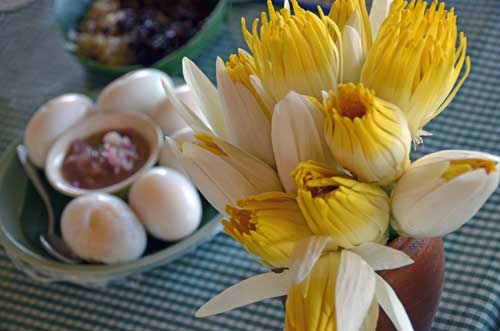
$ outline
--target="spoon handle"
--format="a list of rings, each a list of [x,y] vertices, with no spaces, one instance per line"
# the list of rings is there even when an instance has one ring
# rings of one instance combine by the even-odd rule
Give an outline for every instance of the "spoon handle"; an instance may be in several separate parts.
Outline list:
[[[24,169],[26,173],[31,180],[36,190],[40,196],[44,203],[48,212],[48,234],[54,234],[55,230],[55,220],[54,211],[50,201],[50,199],[38,175],[37,171],[34,166],[28,158],[28,154],[26,148],[22,145],[17,145],[17,152],[18,158]]]

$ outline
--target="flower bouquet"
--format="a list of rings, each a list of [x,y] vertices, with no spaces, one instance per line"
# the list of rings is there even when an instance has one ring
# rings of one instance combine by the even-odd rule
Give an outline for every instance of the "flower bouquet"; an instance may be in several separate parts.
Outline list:
[[[208,200],[225,216],[224,230],[271,271],[251,278],[228,289],[210,301],[197,312],[198,317],[216,314],[267,298],[287,296],[285,330],[376,330],[381,306],[397,330],[414,330],[409,317],[394,290],[376,271],[402,268],[414,262],[406,253],[387,246],[390,237],[422,238],[443,236],[459,228],[474,215],[499,185],[498,157],[484,153],[459,150],[441,151],[411,162],[410,153],[429,133],[422,129],[447,107],[469,74],[470,62],[466,54],[466,37],[457,31],[455,11],[438,2],[374,0],[369,15],[364,0],[336,0],[327,15],[318,7],[318,14],[303,9],[293,0],[278,11],[268,1],[268,13],[255,20],[250,30],[242,18],[243,33],[250,52],[240,50],[226,62],[219,58],[216,63],[217,87],[187,58],[183,64],[184,77],[194,93],[203,116],[199,117],[166,88],[179,113],[195,132],[194,141],[179,146],[169,140],[178,163]]]

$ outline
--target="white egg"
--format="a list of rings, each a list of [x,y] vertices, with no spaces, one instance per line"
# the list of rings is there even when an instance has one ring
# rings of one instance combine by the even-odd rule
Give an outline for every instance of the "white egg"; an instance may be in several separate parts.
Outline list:
[[[29,121],[24,134],[24,145],[26,146],[30,158],[35,165],[39,167],[44,167],[45,162],[49,149],[61,134],[84,118],[93,105],[92,100],[86,96],[78,94],[66,94],[55,98],[42,105]]]
[[[202,213],[202,207],[200,198],[195,188],[187,178],[175,170],[161,167],[157,167],[150,170],[138,179],[133,185],[129,193],[129,203],[144,224],[148,232],[153,236],[160,239],[170,241],[177,241],[189,235],[196,230],[201,221]]]
[[[102,111],[111,111],[140,112],[147,113],[151,111],[161,102],[165,100],[166,96],[161,81],[163,80],[167,85],[174,86],[171,78],[163,72],[155,69],[142,69],[132,72],[115,80],[111,83],[102,91],[97,100],[96,105],[97,110]]]
[[[63,238],[76,255],[87,261],[104,263],[109,264],[130,261],[138,258],[143,254],[146,247],[147,236],[143,226],[129,207],[120,199],[111,195],[100,193],[95,193],[81,196],[71,201],[66,207],[62,215],[61,226]]]

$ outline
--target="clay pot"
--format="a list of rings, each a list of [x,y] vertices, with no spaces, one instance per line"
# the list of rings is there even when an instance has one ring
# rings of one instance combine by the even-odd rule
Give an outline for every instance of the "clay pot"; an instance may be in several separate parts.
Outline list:
[[[380,272],[380,275],[390,284],[397,294],[404,306],[412,322],[414,329],[420,331],[427,331],[431,329],[431,325],[439,304],[444,281],[445,265],[443,243],[441,238],[432,238],[419,240],[400,237],[388,244],[391,247],[403,251],[413,259],[415,263],[409,266],[399,269]],[[381,310],[377,331],[394,331],[396,330],[383,311]]]
[[[415,331],[430,331],[432,322],[437,310],[440,301],[444,280],[445,264],[443,243],[441,238],[415,239],[400,237],[391,242],[388,246],[403,251],[413,259],[415,263],[409,266],[393,270],[380,272],[380,274],[392,287],[405,307]],[[397,331],[381,308],[377,331]],[[286,297],[283,297],[283,302],[286,303]]]

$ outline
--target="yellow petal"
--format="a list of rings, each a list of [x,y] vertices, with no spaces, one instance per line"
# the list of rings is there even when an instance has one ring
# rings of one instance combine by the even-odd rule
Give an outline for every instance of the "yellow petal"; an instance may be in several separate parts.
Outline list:
[[[380,29],[378,36],[367,57],[362,71],[361,82],[375,91],[378,96],[399,106],[406,116],[408,121],[412,137],[417,137],[425,125],[445,109],[452,100],[470,72],[470,66],[469,59],[466,55],[467,40],[463,33],[457,33],[456,18],[453,9],[446,11],[444,3],[439,3],[435,1],[429,6],[421,0],[411,2],[400,0],[394,0],[390,13]],[[465,63],[466,70],[461,79],[457,81]]]
[[[258,18],[254,21],[251,32],[246,28],[245,19],[242,20],[243,33],[248,46],[252,53],[256,76],[260,79],[265,90],[270,93],[275,101],[279,101],[291,91],[310,96],[321,97],[321,91],[335,88],[341,76],[341,52],[334,41],[340,38],[340,32],[334,22],[326,16],[319,17],[312,12],[303,10],[298,4],[296,0],[292,0],[293,16],[289,9],[285,8],[277,12],[273,9],[272,0],[268,0],[269,17],[263,12],[260,27]]]
[[[395,106],[375,97],[371,90],[364,88],[362,84],[357,85],[351,84],[340,84],[337,95],[330,93],[330,99],[324,103],[325,123],[325,132],[326,140],[336,161],[355,175],[359,180],[367,182],[374,182],[384,185],[389,184],[400,176],[409,164],[409,157],[411,145],[411,138],[407,123],[404,116],[399,109]]]
[[[335,175],[335,170],[329,170],[326,166],[322,167],[318,163],[302,162],[297,168],[294,174],[298,189],[297,196],[297,202],[311,231],[317,235],[330,235],[339,246],[346,248],[351,248],[366,242],[378,241],[384,238],[388,228],[390,211],[389,206],[389,198],[385,192],[376,185],[358,182],[352,179]]]
[[[340,252],[329,252],[322,256],[317,262],[306,279],[301,284],[293,284],[289,291],[286,306],[286,314],[285,331],[327,331],[336,330],[335,303],[335,287],[340,261]]]
[[[295,199],[295,195],[278,192],[270,192],[246,198],[238,202],[239,208],[228,206],[226,210],[231,219],[223,221],[225,232],[239,242],[252,254],[258,257],[267,266],[271,268],[289,267],[291,254],[297,242],[312,235],[311,231],[309,230]]]

